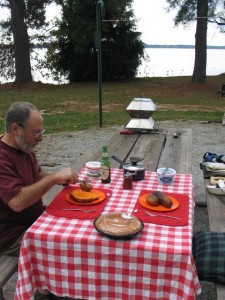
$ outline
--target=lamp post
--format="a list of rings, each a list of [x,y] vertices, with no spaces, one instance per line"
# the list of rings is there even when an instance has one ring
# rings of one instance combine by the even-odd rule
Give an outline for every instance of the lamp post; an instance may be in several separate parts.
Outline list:
[[[95,40],[95,44],[97,52],[98,68],[98,89],[99,107],[99,126],[102,127],[102,64],[101,45],[101,20],[104,18],[105,14],[105,8],[103,0],[99,0],[97,3],[96,8],[96,27]]]

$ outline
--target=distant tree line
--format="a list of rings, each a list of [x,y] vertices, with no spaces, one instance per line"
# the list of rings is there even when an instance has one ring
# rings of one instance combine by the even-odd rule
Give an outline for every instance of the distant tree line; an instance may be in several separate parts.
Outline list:
[[[145,45],[145,48],[170,48],[174,49],[172,48],[185,49],[195,49],[195,45],[176,44],[172,45],[166,45],[168,44],[164,45],[150,44],[149,45]],[[207,49],[225,49],[225,46],[219,46],[207,45]]]

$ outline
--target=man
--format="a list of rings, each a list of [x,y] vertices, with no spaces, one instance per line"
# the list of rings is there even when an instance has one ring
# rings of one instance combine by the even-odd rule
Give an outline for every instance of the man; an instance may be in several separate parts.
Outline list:
[[[71,168],[65,168],[59,171],[50,174],[43,172],[36,159],[33,150],[36,145],[43,140],[43,119],[41,114],[35,106],[28,102],[18,102],[11,105],[5,117],[5,133],[0,140],[0,234],[0,254],[19,255],[19,250],[22,238],[25,232],[41,214],[43,210],[42,196],[56,184],[72,183],[76,183],[78,176]],[[47,298],[35,298],[38,299],[49,299]]]

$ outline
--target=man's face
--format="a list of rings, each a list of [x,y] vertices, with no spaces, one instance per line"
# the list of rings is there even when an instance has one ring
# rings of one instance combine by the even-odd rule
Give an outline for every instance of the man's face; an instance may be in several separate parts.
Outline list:
[[[18,128],[17,133],[15,136],[15,140],[18,148],[22,151],[27,153],[33,151],[34,147],[40,142],[43,140],[43,119],[39,111],[32,110],[29,118],[24,126],[17,124]]]

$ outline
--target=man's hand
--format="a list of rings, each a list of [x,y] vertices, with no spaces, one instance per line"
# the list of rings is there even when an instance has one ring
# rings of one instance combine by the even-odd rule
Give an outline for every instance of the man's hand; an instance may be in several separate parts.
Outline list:
[[[60,184],[62,185],[67,184],[65,185],[72,184],[73,184],[77,182],[78,180],[78,176],[75,171],[68,167],[56,172],[55,175],[56,180],[56,184]]]

